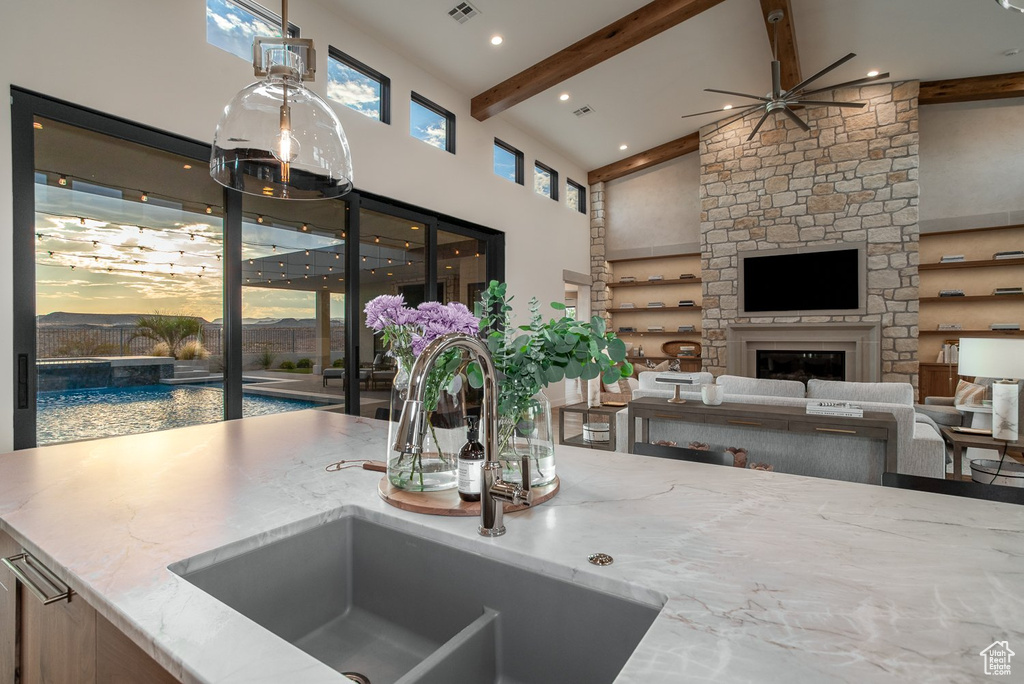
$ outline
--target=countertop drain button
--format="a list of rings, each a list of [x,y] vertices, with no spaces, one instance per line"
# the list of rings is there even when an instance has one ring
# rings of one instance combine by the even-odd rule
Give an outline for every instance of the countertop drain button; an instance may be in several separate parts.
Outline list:
[[[611,565],[614,561],[613,557],[607,554],[601,553],[595,553],[588,557],[589,562],[594,565],[603,566]]]

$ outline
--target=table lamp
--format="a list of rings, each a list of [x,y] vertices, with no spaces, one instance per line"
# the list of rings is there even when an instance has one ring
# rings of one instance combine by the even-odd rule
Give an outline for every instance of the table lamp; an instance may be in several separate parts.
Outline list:
[[[984,338],[962,338],[960,342],[958,371],[959,375],[992,378],[993,438],[1015,442],[1018,438],[1019,418],[1019,390],[1017,379],[1024,378],[1024,339]]]

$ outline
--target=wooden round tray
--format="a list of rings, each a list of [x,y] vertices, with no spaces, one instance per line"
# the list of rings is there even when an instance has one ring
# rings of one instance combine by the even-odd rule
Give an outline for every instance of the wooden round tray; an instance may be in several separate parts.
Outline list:
[[[402,510],[431,515],[470,517],[480,515],[480,502],[463,502],[459,497],[456,489],[433,492],[411,492],[396,488],[385,475],[378,483],[378,493],[385,502]],[[549,485],[533,488],[533,507],[549,500],[559,491],[560,482],[557,476]],[[504,509],[506,514],[528,508],[524,505],[506,505]]]
[[[702,353],[701,344],[697,342],[681,340],[665,342],[662,346],[662,351],[666,356],[676,358],[700,358]],[[695,353],[692,355],[680,356],[679,353],[681,347],[693,347]]]

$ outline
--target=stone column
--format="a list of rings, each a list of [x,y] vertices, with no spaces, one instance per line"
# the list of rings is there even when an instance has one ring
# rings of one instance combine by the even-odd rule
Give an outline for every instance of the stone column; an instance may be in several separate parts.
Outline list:
[[[607,285],[611,280],[611,269],[605,258],[605,190],[604,182],[599,182],[590,186],[591,218],[591,238],[590,245],[592,282],[591,295],[591,314],[601,316],[607,321],[611,320],[607,312],[610,298]]]
[[[316,312],[316,352],[314,373],[322,373],[323,369],[331,367],[331,335],[330,304],[331,296],[329,290],[321,290],[316,292],[315,308]]]

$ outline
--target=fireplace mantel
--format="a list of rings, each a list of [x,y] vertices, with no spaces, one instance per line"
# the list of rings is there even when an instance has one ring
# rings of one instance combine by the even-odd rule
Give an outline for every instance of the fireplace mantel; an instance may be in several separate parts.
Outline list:
[[[846,362],[845,375],[848,381],[877,382],[881,376],[881,329],[878,323],[795,323],[791,324],[732,324],[727,327],[727,370],[729,374],[750,377],[756,377],[756,351],[768,349],[803,351],[844,351]]]

